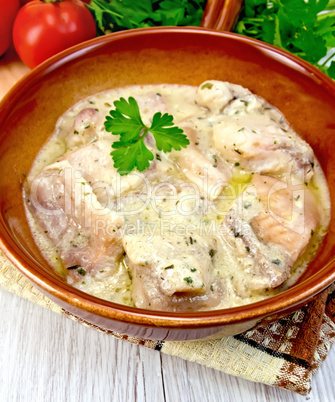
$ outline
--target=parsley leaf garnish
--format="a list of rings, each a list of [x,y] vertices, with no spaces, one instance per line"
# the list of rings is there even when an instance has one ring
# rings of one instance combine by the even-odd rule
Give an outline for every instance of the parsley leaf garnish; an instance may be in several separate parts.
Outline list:
[[[186,148],[190,142],[185,134],[183,134],[183,130],[175,126],[173,122],[173,116],[166,113],[163,115],[159,112],[153,116],[152,124],[149,130],[153,135],[156,141],[156,145],[158,149],[164,152],[170,152],[172,148],[176,150],[181,150],[181,148]]]
[[[179,150],[186,147],[190,143],[187,137],[180,128],[176,127],[173,122],[173,116],[166,113],[162,115],[159,111],[153,117],[151,127],[146,126],[142,120],[137,102],[133,97],[129,97],[127,101],[124,97],[114,102],[115,109],[111,110],[104,123],[106,131],[110,132],[114,135],[120,135],[119,141],[115,141],[111,147],[115,149],[111,153],[114,162],[114,166],[120,175],[128,175],[134,168],[142,172],[150,166],[150,161],[154,160],[154,154],[145,146],[144,139],[149,132],[153,135],[158,150],[169,153],[172,149]]]

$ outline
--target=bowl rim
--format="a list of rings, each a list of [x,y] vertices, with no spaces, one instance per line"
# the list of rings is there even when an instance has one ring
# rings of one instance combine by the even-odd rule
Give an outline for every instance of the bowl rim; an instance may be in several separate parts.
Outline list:
[[[152,327],[160,326],[166,328],[188,328],[216,326],[240,323],[254,319],[261,319],[274,313],[276,314],[305,304],[335,281],[335,256],[316,273],[301,283],[293,286],[279,294],[251,304],[223,309],[194,312],[168,312],[130,307],[105,300],[85,293],[52,276],[29,258],[29,264],[23,259],[24,253],[15,242],[12,236],[8,233],[11,242],[7,241],[0,232],[0,248],[11,262],[31,281],[41,290],[55,298],[81,310],[113,320]],[[0,126],[7,119],[12,107],[20,96],[30,87],[43,79],[43,77],[82,56],[90,53],[97,49],[124,38],[128,39],[134,36],[152,36],[165,34],[200,35],[222,37],[245,43],[262,51],[269,53],[276,58],[282,58],[281,63],[308,76],[318,84],[322,86],[335,97],[335,82],[314,66],[284,50],[260,41],[232,33],[216,31],[212,29],[197,27],[156,27],[154,28],[142,28],[122,31],[92,39],[72,47],[52,57],[44,62],[21,78],[5,95],[0,102]],[[5,226],[0,219],[1,230],[7,231]]]

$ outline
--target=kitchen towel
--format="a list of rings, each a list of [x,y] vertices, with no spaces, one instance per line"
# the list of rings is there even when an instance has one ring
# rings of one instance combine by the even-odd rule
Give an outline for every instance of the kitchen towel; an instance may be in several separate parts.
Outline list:
[[[288,316],[277,321],[260,323],[256,327],[241,334],[214,340],[173,342],[169,341],[154,341],[136,338],[103,329],[84,321],[63,309],[51,301],[34,287],[32,283],[21,274],[0,251],[0,286],[4,289],[12,292],[42,306],[49,308],[58,313],[64,314],[73,320],[124,340],[191,361],[246,379],[284,388],[306,396],[310,392],[313,376],[325,358],[335,340],[335,283],[318,295],[307,305]]]

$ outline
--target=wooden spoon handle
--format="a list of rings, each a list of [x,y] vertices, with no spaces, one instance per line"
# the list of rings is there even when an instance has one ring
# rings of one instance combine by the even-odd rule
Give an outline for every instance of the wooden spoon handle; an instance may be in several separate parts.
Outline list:
[[[230,31],[234,27],[242,6],[244,0],[208,0],[206,6],[202,20],[200,26],[217,30],[218,31]]]

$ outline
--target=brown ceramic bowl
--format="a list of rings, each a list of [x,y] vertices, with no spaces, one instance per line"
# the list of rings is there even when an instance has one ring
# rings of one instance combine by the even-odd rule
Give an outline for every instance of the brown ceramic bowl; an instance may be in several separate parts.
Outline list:
[[[69,312],[100,327],[130,335],[159,340],[182,340],[234,334],[249,328],[265,317],[278,318],[305,304],[335,280],[334,242],[335,214],[335,161],[332,153],[335,148],[335,84],[321,72],[307,63],[271,46],[236,35],[195,28],[159,28],[126,31],[95,39],[68,50],[50,59],[27,75],[5,96],[0,107],[0,246],[9,259],[45,294]],[[243,85],[264,98],[281,110],[293,127],[313,148],[325,172],[330,189],[333,209],[329,231],[320,251],[298,283],[279,295],[260,302],[241,307],[198,313],[171,313],[145,310],[127,307],[93,297],[67,285],[48,265],[35,245],[26,220],[22,198],[22,183],[32,164],[38,151],[53,131],[57,118],[76,102],[92,94],[109,88],[137,84],[173,83],[197,85],[207,79],[218,79]]]

